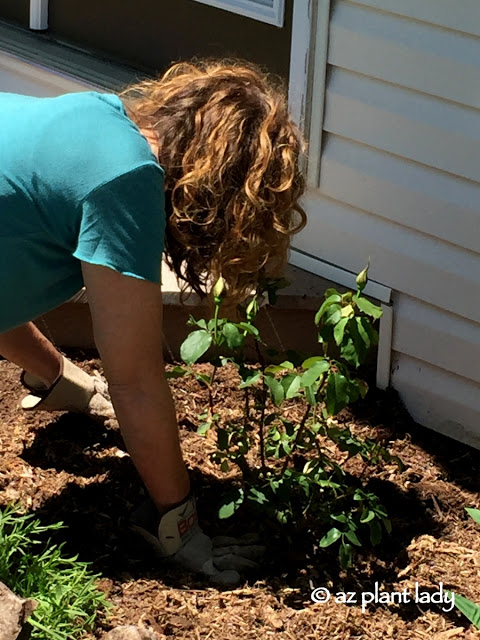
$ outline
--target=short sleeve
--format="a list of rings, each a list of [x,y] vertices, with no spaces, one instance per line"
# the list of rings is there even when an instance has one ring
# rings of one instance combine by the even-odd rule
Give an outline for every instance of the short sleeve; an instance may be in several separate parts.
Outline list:
[[[81,209],[81,218],[77,246],[73,254],[77,259],[90,263],[106,266],[125,275],[158,283],[161,283],[161,263],[164,246],[165,220],[164,171],[159,165],[151,163],[136,168],[98,187],[84,199]]]

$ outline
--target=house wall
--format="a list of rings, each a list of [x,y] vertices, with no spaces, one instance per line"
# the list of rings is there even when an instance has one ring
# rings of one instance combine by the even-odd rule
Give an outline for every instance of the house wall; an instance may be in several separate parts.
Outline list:
[[[8,20],[11,21],[28,26],[29,18],[29,0],[2,0],[0,7],[0,19]]]
[[[307,201],[310,224],[295,242],[296,248],[357,273],[371,259],[370,278],[393,289],[394,320],[393,333],[392,381],[416,421],[480,448],[480,4],[475,0],[456,0],[454,9],[450,0],[337,0],[331,6],[325,110],[319,183],[312,186]]]
[[[231,56],[242,57],[265,66],[270,71],[288,80],[293,0],[286,0],[284,28],[280,28],[191,0],[101,0],[49,0],[49,35],[73,43],[85,49],[93,49],[149,73],[162,71],[173,61],[198,56]],[[0,6],[0,18],[14,20],[28,27],[28,2],[24,0],[4,0]]]

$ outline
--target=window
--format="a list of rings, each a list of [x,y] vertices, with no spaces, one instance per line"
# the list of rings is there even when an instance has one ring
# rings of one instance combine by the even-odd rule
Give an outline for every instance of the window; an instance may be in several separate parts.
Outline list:
[[[285,0],[194,0],[198,2],[226,10],[280,27],[283,27],[284,17],[284,6]]]

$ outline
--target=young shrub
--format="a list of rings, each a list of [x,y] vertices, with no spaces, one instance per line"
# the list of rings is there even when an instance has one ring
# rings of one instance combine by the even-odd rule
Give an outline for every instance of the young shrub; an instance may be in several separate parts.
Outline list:
[[[377,440],[357,438],[348,427],[340,427],[333,419],[341,410],[366,395],[369,386],[354,372],[364,362],[371,347],[378,343],[378,333],[373,323],[381,317],[381,310],[363,295],[368,273],[368,266],[357,276],[357,292],[340,293],[332,288],[325,293],[325,300],[315,316],[321,353],[305,359],[291,350],[279,365],[265,365],[261,347],[265,345],[254,322],[264,298],[274,303],[277,291],[285,282],[265,281],[244,309],[245,320],[233,322],[219,316],[225,283],[216,284],[215,292],[215,316],[210,321],[190,319],[189,323],[197,328],[182,344],[181,355],[187,367],[174,367],[169,376],[192,374],[208,388],[209,403],[197,432],[204,435],[211,427],[216,431],[217,449],[211,458],[227,473],[233,463],[242,471],[242,484],[225,497],[219,511],[220,518],[229,517],[247,500],[282,523],[290,522],[303,527],[309,521],[314,529],[323,528],[324,534],[317,542],[321,548],[337,543],[342,567],[351,566],[354,547],[360,547],[367,539],[374,546],[381,541],[384,532],[390,533],[391,525],[386,510],[374,493],[367,491],[361,478],[351,477],[325,444],[334,444],[337,450],[346,454],[345,461],[356,456],[362,459],[365,467],[391,461],[399,462]],[[222,421],[214,406],[212,390],[217,369],[228,362],[235,364],[241,378],[240,388],[245,394],[243,419]],[[195,373],[192,366],[211,346],[228,346],[232,355],[213,359],[211,376]],[[297,423],[287,418],[282,411],[285,403],[293,399],[303,404],[303,416]],[[245,363],[244,346],[248,335],[256,342],[259,366]],[[252,452],[256,453],[256,464],[251,464]]]

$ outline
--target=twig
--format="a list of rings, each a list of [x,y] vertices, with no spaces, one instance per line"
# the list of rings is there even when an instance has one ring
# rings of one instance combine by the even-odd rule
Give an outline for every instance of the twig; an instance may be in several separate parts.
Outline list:
[[[261,395],[261,412],[259,428],[259,445],[260,449],[261,467],[263,473],[266,469],[265,450],[264,427],[264,422],[267,396],[266,385],[263,376]],[[261,364],[262,370],[262,374],[265,367],[265,361],[257,340],[255,340],[255,345],[258,357]]]
[[[294,452],[299,441],[301,435],[305,427],[306,421],[309,415],[312,407],[308,404],[306,410],[302,418],[300,425],[298,429],[289,455],[285,460],[283,465],[281,474],[283,475]]]

